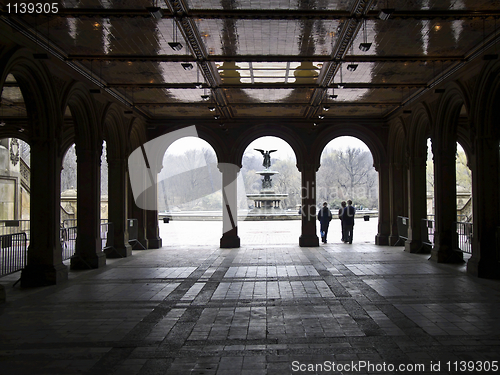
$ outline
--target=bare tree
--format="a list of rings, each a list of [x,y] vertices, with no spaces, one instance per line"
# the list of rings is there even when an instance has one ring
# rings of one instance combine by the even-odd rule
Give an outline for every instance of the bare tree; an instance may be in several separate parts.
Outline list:
[[[295,208],[295,206],[301,202],[300,191],[300,173],[297,168],[294,160],[289,159],[287,160],[279,160],[274,163],[274,169],[280,172],[276,176],[275,174],[273,183],[276,193],[289,194],[283,201],[284,208]]]
[[[339,206],[342,200],[352,199],[357,204],[365,206],[374,207],[378,207],[378,184],[377,173],[373,167],[373,159],[370,152],[359,149],[348,148],[344,151],[340,150],[328,150],[324,152],[321,162],[321,167],[317,174],[317,202],[327,201],[334,206]]]
[[[458,191],[468,192],[472,192],[472,174],[467,164],[467,157],[464,151],[458,150],[456,156],[456,182]]]
[[[67,151],[64,157],[63,162],[63,167],[61,173],[61,191],[67,190],[71,188],[76,189],[77,185],[77,162],[75,145],[72,145]]]
[[[182,209],[215,209],[221,205],[217,198],[209,197],[208,196],[217,192],[221,186],[221,174],[217,167],[217,159],[215,153],[211,149],[205,149],[198,150],[187,150],[183,155],[176,155],[166,154],[163,161],[163,168],[158,177],[159,185],[159,209],[169,209],[175,207],[182,207]]]

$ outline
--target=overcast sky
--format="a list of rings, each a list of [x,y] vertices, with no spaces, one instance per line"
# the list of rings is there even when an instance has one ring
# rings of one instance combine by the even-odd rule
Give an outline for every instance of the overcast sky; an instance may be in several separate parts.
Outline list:
[[[271,157],[277,159],[286,159],[295,156],[292,149],[288,144],[288,143],[277,137],[261,137],[250,144],[245,152],[257,155],[261,155],[260,152],[253,150],[256,148],[266,150],[278,150],[270,155]],[[190,149],[212,148],[206,141],[201,139],[192,137],[186,137],[174,142],[167,150],[168,153],[177,154],[181,154]],[[352,137],[338,137],[330,142],[327,147],[333,149],[360,148],[368,151],[368,147],[363,142],[356,138]]]

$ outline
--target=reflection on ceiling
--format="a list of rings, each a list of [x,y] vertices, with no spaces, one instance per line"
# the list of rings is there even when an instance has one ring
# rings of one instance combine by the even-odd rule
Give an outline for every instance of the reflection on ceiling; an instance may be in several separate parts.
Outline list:
[[[58,14],[49,17],[7,16],[3,9],[1,20],[25,35],[38,40],[40,52],[48,51],[66,61],[70,68],[86,72],[95,86],[109,92],[152,122],[195,117],[212,122],[215,117],[221,121],[273,117],[308,119],[354,117],[385,118],[436,86],[442,77],[457,70],[472,58],[492,49],[500,50],[500,43],[494,44],[500,37],[500,4],[495,0],[421,0],[388,2],[395,9],[385,20],[380,15],[381,9],[387,8],[385,1],[334,0],[275,0],[271,1],[167,0],[157,2],[162,14],[150,12],[152,1],[82,0],[62,0]],[[24,102],[14,77],[9,77],[3,89],[0,117],[25,114]],[[322,109],[325,103],[332,107],[327,113]]]

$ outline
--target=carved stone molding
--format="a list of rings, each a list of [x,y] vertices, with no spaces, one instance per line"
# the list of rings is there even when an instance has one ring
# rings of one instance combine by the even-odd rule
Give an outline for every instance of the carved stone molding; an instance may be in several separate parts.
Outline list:
[[[10,145],[10,159],[13,165],[16,166],[20,159],[19,140],[15,138],[11,138]]]

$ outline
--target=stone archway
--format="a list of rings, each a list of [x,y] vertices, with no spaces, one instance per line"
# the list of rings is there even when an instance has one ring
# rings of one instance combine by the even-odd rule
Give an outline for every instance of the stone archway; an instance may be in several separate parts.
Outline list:
[[[434,244],[431,254],[431,259],[438,262],[455,263],[463,263],[463,253],[459,251],[455,241],[457,216],[456,207],[456,148],[460,114],[464,104],[469,108],[469,102],[466,88],[458,83],[450,83],[446,88],[442,98],[439,103],[435,124],[433,128],[432,146],[434,161],[435,220]]]
[[[23,133],[31,147],[31,161],[30,216],[31,220],[30,233],[30,244],[28,252],[28,265],[22,270],[21,285],[25,287],[56,284],[67,279],[68,275],[67,267],[62,264],[62,257],[59,236],[60,215],[59,206],[60,202],[59,159],[59,140],[55,135],[62,122],[58,109],[58,93],[55,89],[54,81],[43,63],[33,59],[33,55],[26,49],[16,49],[4,53],[0,61],[0,69],[1,75],[0,84],[2,89],[7,75],[12,74],[19,86],[26,104],[26,126]]]
[[[372,154],[374,162],[374,166],[379,175],[379,216],[378,233],[375,239],[375,243],[379,245],[385,245],[389,244],[390,228],[390,210],[389,187],[389,167],[386,148],[383,146],[387,141],[383,139],[388,135],[376,134],[368,130],[364,126],[356,124],[350,124],[347,126],[340,124],[336,126],[327,127],[319,133],[311,148],[314,153],[313,159],[315,163],[319,168],[321,155],[327,144],[333,139],[340,136],[351,136],[357,138],[366,144]]]
[[[498,252],[499,245],[498,238],[498,227],[500,223],[500,195],[498,191],[498,186],[500,182],[500,176],[499,144],[500,136],[498,124],[500,123],[500,63],[496,61],[485,64],[478,79],[470,109],[471,135],[473,153],[472,161],[473,219],[474,217],[472,255],[467,264],[467,272],[475,276],[489,278],[500,278],[500,262]]]
[[[71,257],[71,269],[78,269],[99,268],[106,265],[106,257],[102,249],[100,230],[100,165],[102,150],[102,128],[100,118],[97,114],[95,103],[89,91],[84,84],[79,82],[68,85],[63,96],[61,108],[70,108],[74,131],[74,142],[76,147],[77,163],[77,188],[78,194],[77,205],[78,219],[75,255]]]

